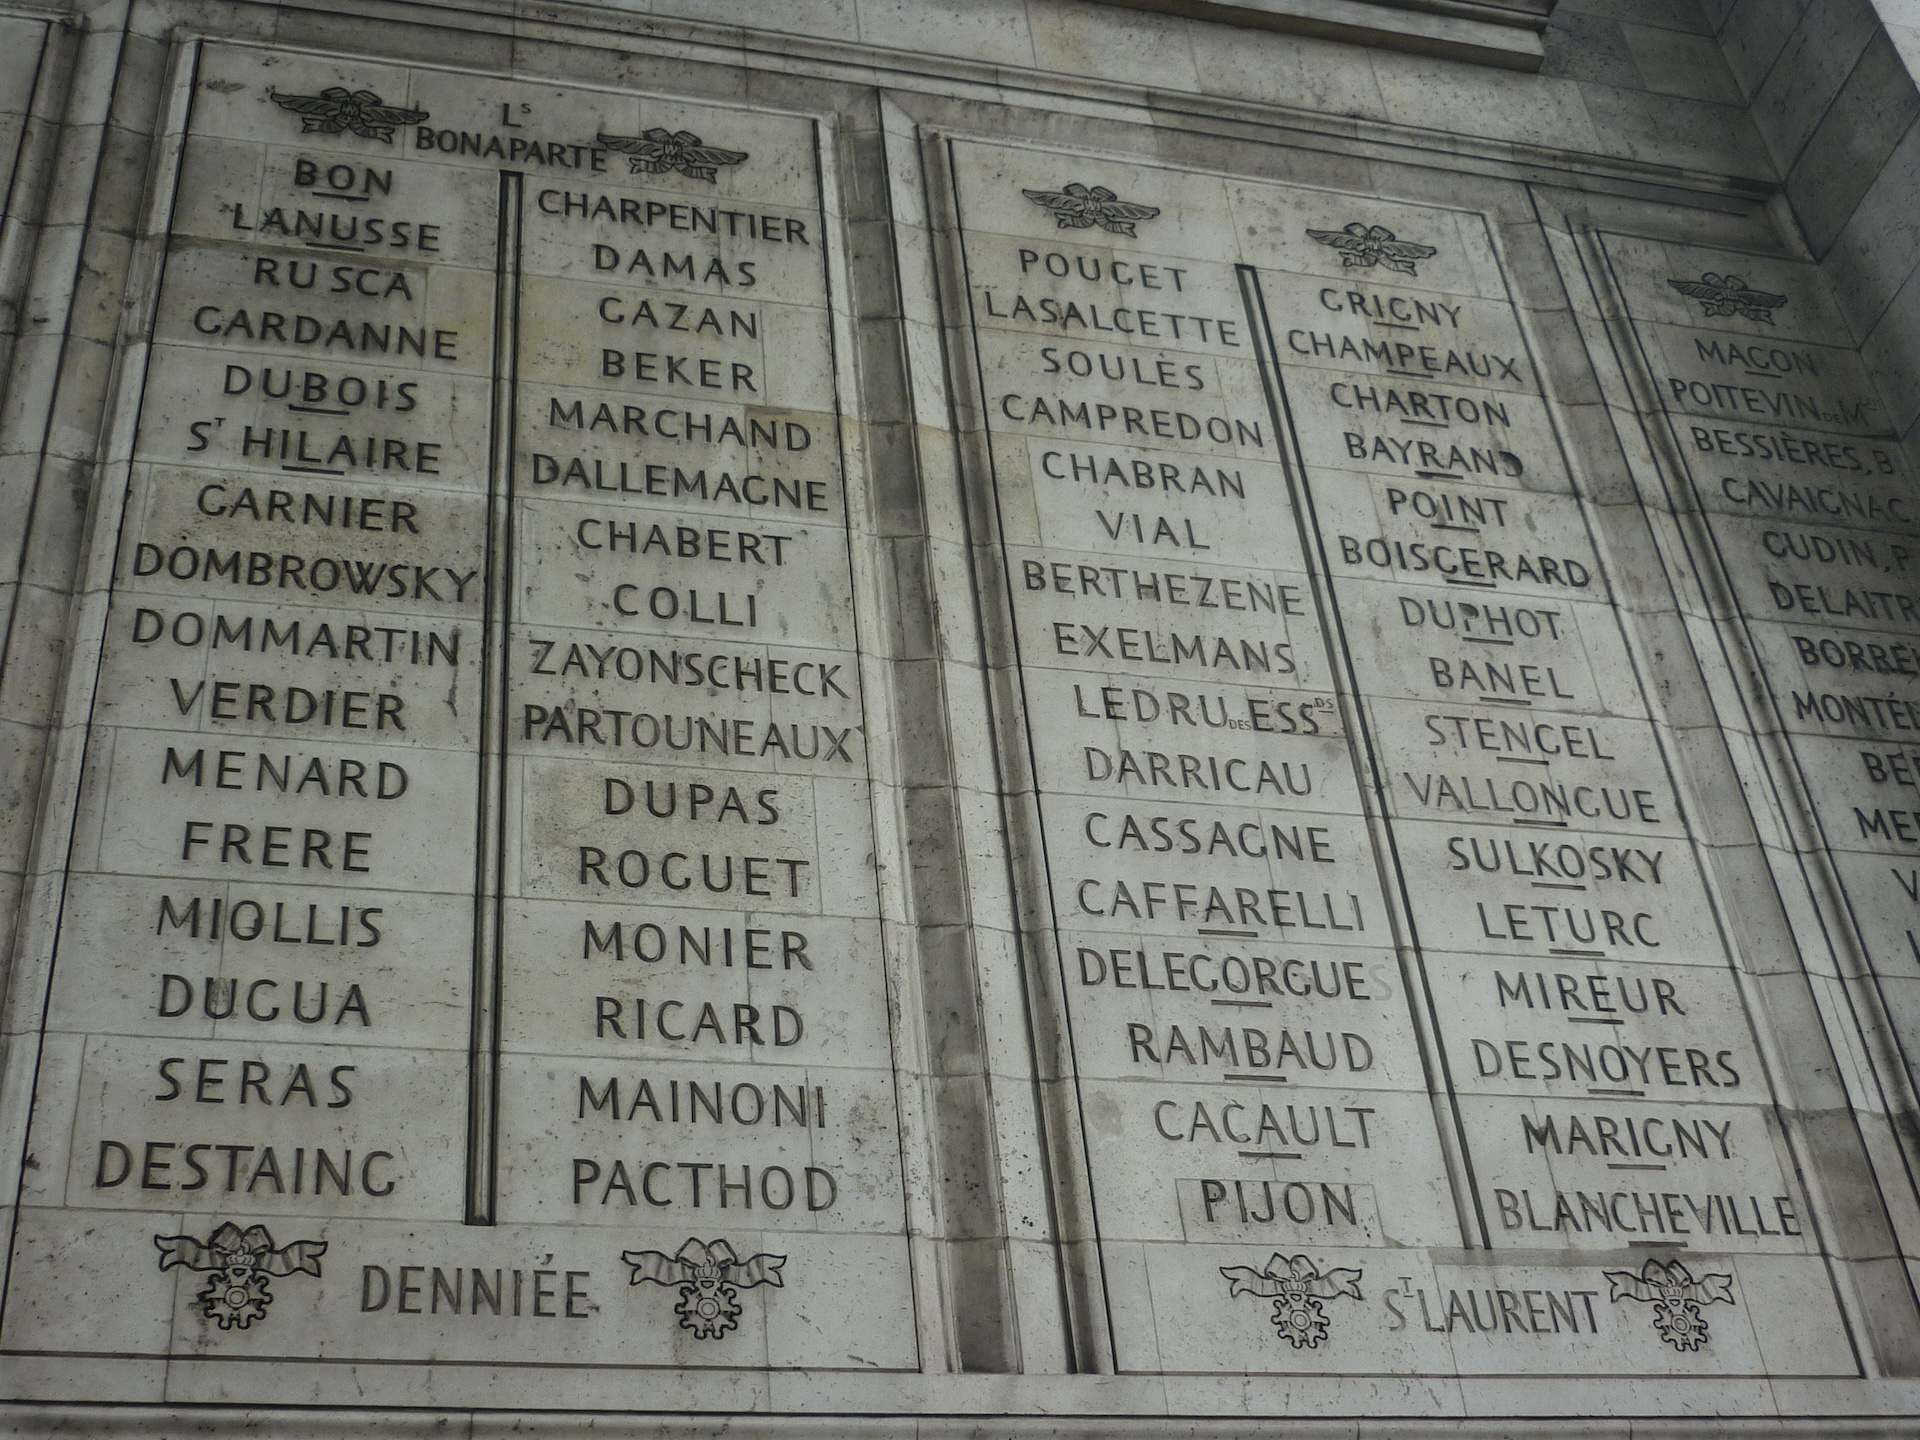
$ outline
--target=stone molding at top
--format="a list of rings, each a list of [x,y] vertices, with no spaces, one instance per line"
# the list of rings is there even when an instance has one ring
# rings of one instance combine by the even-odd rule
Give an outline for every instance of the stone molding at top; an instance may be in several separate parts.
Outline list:
[[[1100,0],[1104,3],[1213,21],[1429,54],[1451,59],[1527,71],[1539,71],[1545,56],[1541,37],[1557,0]]]

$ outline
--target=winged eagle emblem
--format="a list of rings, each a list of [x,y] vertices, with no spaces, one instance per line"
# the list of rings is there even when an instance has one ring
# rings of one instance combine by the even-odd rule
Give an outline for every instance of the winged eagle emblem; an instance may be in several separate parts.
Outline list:
[[[1119,200],[1115,192],[1103,186],[1088,187],[1075,181],[1059,191],[1021,190],[1024,197],[1053,213],[1058,228],[1082,229],[1097,226],[1112,233],[1137,239],[1135,227],[1138,222],[1156,217],[1160,212],[1159,208]]]
[[[1327,1336],[1329,1324],[1322,1301],[1337,1298],[1363,1299],[1358,1285],[1363,1272],[1357,1269],[1331,1268],[1323,1273],[1306,1255],[1288,1256],[1275,1252],[1262,1270],[1244,1266],[1221,1267],[1221,1273],[1230,1281],[1230,1299],[1248,1295],[1274,1299],[1271,1320],[1281,1337],[1296,1349],[1316,1349]]]
[[[1679,292],[1700,302],[1707,317],[1742,316],[1772,325],[1772,310],[1788,305],[1788,297],[1750,288],[1744,278],[1736,274],[1705,272],[1698,281],[1671,279],[1667,282]]]
[[[1623,1299],[1655,1303],[1654,1324],[1664,1343],[1683,1353],[1701,1349],[1709,1339],[1708,1323],[1699,1310],[1702,1305],[1720,1302],[1735,1303],[1731,1274],[1705,1273],[1696,1278],[1680,1260],[1665,1262],[1649,1258],[1639,1272],[1616,1270],[1603,1272],[1610,1285],[1610,1301],[1617,1303]]]
[[[739,152],[706,145],[698,135],[686,130],[671,132],[663,127],[652,127],[637,136],[597,135],[598,144],[628,155],[632,173],[660,174],[677,172],[691,178],[716,183],[718,167],[737,165],[748,158],[748,152]]]
[[[717,1339],[736,1327],[743,1308],[737,1291],[762,1285],[784,1288],[781,1270],[788,1257],[759,1253],[742,1261],[724,1238],[703,1242],[690,1237],[673,1257],[656,1250],[625,1251],[620,1257],[630,1268],[630,1286],[649,1282],[678,1289],[681,1297],[675,1308],[681,1327],[692,1332],[695,1337]]]
[[[1436,247],[1399,239],[1393,232],[1380,225],[1369,226],[1356,221],[1339,230],[1308,229],[1307,233],[1311,238],[1340,252],[1345,267],[1367,268],[1382,265],[1391,270],[1417,276],[1416,261],[1433,257],[1438,253]]]
[[[324,89],[318,97],[269,92],[270,97],[278,106],[302,117],[302,133],[335,134],[348,131],[363,138],[392,143],[395,128],[400,125],[421,123],[429,119],[429,112],[388,105],[374,92],[367,90],[350,91],[341,85]]]

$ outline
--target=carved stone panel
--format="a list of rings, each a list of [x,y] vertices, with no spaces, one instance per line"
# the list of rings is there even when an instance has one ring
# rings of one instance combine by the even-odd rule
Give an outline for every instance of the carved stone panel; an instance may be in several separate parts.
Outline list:
[[[214,44],[199,51],[174,187],[105,637],[39,1069],[5,1325],[10,1349],[121,1361],[132,1380],[166,1358],[299,1356],[340,1368],[421,1364],[754,1369],[917,1366],[856,608],[851,586],[829,209],[820,190],[820,133],[811,118]]]
[[[1905,1037],[1920,969],[1920,826],[1913,817],[1913,730],[1920,721],[1920,656],[1913,639],[1920,616],[1912,474],[1822,276],[1811,266],[1731,252],[1604,235],[1610,279],[1623,296],[1655,406],[1661,411],[1684,499],[1703,514],[1715,565],[1729,587],[1724,626],[1753,660],[1764,691],[1758,727],[1781,735],[1796,805],[1803,796],[1819,860],[1834,875],[1871,991]]]
[[[8,1030],[0,1055],[0,1403],[18,1430],[958,1434],[1385,1426],[1773,1425],[1920,1414],[1912,1128],[1920,954],[1920,520],[1898,396],[1817,264],[1786,259],[1791,230],[1726,133],[1625,158],[1600,78],[1449,70],[1474,26],[1537,34],[1547,0],[1285,0],[1318,34],[1222,28],[1217,5],[823,6],[444,7],[137,0],[128,8],[0,14],[0,153],[13,173],[0,245],[0,551],[0,809]],[[1629,36],[1640,80],[1683,49],[1614,3],[1546,33]],[[1545,137],[1553,97],[1580,97],[1597,145]],[[1412,70],[1348,42],[1441,44]],[[1114,37],[1163,39],[1121,86]],[[1461,118],[1484,102],[1525,146]]]
[[[957,142],[951,151],[999,525],[1103,1269],[1120,1369],[1577,1373],[1595,1365],[1644,1374],[1762,1374],[1788,1340],[1766,1318],[1782,1293],[1827,1294],[1825,1267],[1723,933],[1617,609],[1614,587],[1486,221],[1472,213]],[[1852,1357],[1832,1346],[1795,1363],[1846,1374]],[[1270,1332],[1247,1322],[1271,1298]]]

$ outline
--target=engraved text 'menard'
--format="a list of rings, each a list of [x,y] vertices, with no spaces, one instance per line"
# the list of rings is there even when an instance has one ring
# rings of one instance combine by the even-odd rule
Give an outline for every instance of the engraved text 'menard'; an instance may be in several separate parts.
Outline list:
[[[918,1334],[897,1321],[908,1280],[861,695],[838,448],[814,442],[839,424],[818,194],[756,196],[751,211],[690,202],[686,190],[753,176],[749,151],[811,174],[813,125],[739,111],[644,130],[600,92],[551,90],[496,108],[510,144],[421,125],[454,105],[436,73],[332,85],[333,67],[210,44],[198,72],[107,631],[89,791],[103,839],[67,886],[52,1022],[90,1057],[40,1093],[32,1143],[56,1181],[22,1207],[11,1322],[37,1313],[79,1226],[99,1253],[160,1255],[66,1308],[89,1345],[110,1312],[128,1325],[126,1348],[231,1356],[264,1339],[279,1353],[347,1360],[498,1357],[503,1335],[568,1332],[513,1358],[658,1363],[695,1338],[694,1364],[816,1366],[834,1345],[891,1370],[914,1367]],[[827,1331],[760,1323],[758,1302],[784,1288],[817,1309],[856,1272],[877,1304]],[[523,806],[537,816],[511,869],[499,856]],[[631,1271],[631,1313],[598,1303]],[[592,172],[591,189],[553,186],[556,170]],[[140,1285],[172,1305],[125,1303]],[[719,1208],[728,1240],[699,1228]],[[208,149],[249,163],[202,166]]]

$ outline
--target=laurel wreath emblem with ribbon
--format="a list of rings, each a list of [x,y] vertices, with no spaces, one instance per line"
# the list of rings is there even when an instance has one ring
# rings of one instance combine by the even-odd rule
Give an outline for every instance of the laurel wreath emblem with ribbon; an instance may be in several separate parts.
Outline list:
[[[1327,1336],[1329,1323],[1322,1301],[1339,1297],[1363,1299],[1358,1284],[1363,1272],[1356,1269],[1334,1268],[1322,1273],[1306,1255],[1286,1256],[1275,1252],[1261,1271],[1245,1266],[1221,1267],[1221,1273],[1230,1280],[1230,1299],[1249,1294],[1274,1299],[1271,1319],[1279,1334],[1295,1349],[1316,1349]]]
[[[321,1276],[320,1258],[328,1248],[326,1242],[302,1240],[277,1248],[267,1228],[258,1224],[243,1231],[234,1222],[225,1222],[204,1242],[187,1235],[153,1237],[160,1252],[159,1266],[162,1271],[177,1267],[210,1274],[209,1280],[197,1296],[202,1313],[223,1329],[248,1329],[253,1322],[264,1319],[272,1298],[268,1279],[299,1273]]]
[[[1623,1299],[1655,1303],[1654,1324],[1664,1343],[1681,1352],[1698,1351],[1710,1339],[1708,1323],[1701,1312],[1701,1305],[1719,1302],[1734,1303],[1731,1274],[1705,1273],[1696,1278],[1681,1261],[1664,1262],[1649,1258],[1638,1273],[1618,1269],[1602,1272],[1610,1283],[1610,1300],[1615,1303]]]
[[[630,1268],[630,1285],[648,1282],[678,1288],[681,1297],[675,1307],[681,1326],[698,1338],[717,1339],[736,1327],[743,1308],[737,1291],[762,1285],[785,1287],[780,1271],[788,1257],[761,1253],[742,1261],[724,1238],[703,1243],[690,1237],[673,1257],[656,1250],[624,1251],[621,1258]]]

